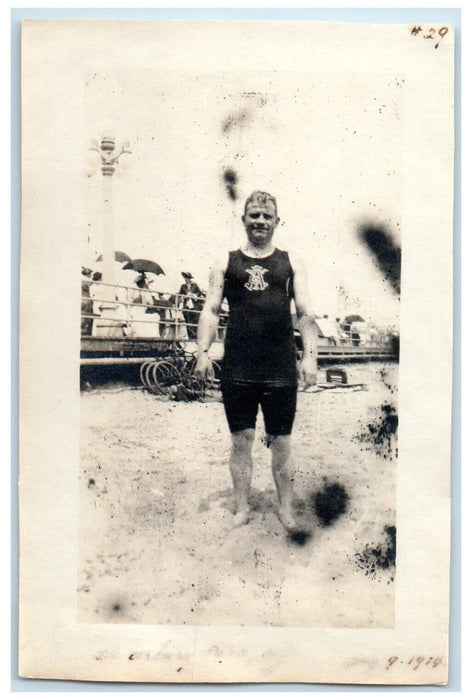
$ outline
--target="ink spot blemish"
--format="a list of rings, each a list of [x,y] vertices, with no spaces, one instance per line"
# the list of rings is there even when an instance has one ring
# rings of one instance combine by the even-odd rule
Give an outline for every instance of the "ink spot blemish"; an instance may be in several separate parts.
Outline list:
[[[112,610],[114,613],[118,613],[122,612],[122,608],[120,604],[118,603],[116,603],[112,605]]]
[[[299,545],[302,546],[310,539],[311,535],[310,533],[301,531],[299,532],[295,532],[290,534],[290,540]]]
[[[247,110],[242,110],[239,112],[234,114],[230,114],[223,122],[222,129],[224,133],[228,132],[232,129],[237,126],[244,126],[248,121],[250,115]]]
[[[349,497],[344,487],[337,482],[332,484],[327,484],[322,490],[312,494],[312,505],[323,527],[328,526],[346,512]]]
[[[90,478],[88,482],[88,488],[90,488],[90,487],[95,485],[96,482],[95,481],[93,478]]]
[[[392,235],[385,226],[367,223],[362,225],[359,230],[359,236],[361,240],[368,248],[375,258],[378,267],[381,272],[397,294],[400,294],[401,286],[401,248],[396,244]]]
[[[385,535],[385,539],[375,545],[365,547],[363,551],[355,554],[355,560],[357,568],[364,571],[365,575],[374,578],[379,570],[387,570],[395,567],[396,563],[396,526],[385,526],[383,531]],[[393,581],[393,575],[390,580]]]
[[[354,437],[357,442],[371,444],[376,454],[384,459],[393,459],[393,455],[392,442],[397,432],[398,426],[398,417],[395,406],[388,404],[384,404],[380,406],[380,414],[372,421],[367,425],[367,429]]]
[[[225,185],[227,194],[229,198],[233,200],[233,201],[237,199],[237,191],[236,187],[238,180],[236,172],[230,168],[227,168],[223,174],[223,178]]]

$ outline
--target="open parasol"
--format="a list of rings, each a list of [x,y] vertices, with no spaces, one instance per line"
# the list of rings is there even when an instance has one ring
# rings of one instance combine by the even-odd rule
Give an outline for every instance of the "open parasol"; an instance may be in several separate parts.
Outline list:
[[[118,262],[123,263],[131,261],[131,258],[127,254],[122,251],[115,251],[114,256],[115,261]],[[100,262],[103,258],[102,254],[99,255],[101,256],[97,257],[96,262]]]
[[[136,259],[128,262],[123,267],[124,270],[134,270],[141,273],[152,273],[156,275],[165,275],[165,273],[161,266],[157,263],[153,261],[145,259]]]
[[[360,315],[354,314],[345,317],[345,322],[348,323],[365,322],[363,318]]]

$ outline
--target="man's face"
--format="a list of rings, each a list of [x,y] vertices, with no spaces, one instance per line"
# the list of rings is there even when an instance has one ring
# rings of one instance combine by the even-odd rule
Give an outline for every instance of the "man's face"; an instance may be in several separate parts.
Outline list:
[[[250,243],[256,246],[262,246],[271,241],[275,228],[279,222],[276,209],[272,201],[264,202],[250,202],[247,207],[242,219]]]

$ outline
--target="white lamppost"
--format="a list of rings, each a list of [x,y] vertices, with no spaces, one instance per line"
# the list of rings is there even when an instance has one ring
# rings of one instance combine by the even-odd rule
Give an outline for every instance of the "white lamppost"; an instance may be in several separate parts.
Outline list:
[[[111,184],[116,165],[120,157],[124,153],[131,153],[127,148],[128,144],[123,145],[119,153],[115,154],[115,139],[112,137],[103,137],[101,141],[100,147],[93,147],[92,150],[96,150],[100,154],[102,162],[101,169],[103,177],[103,247],[102,254],[103,268],[102,281],[107,285],[113,285],[115,281],[114,250],[113,204]],[[112,288],[108,287],[104,291],[107,289],[112,292]]]

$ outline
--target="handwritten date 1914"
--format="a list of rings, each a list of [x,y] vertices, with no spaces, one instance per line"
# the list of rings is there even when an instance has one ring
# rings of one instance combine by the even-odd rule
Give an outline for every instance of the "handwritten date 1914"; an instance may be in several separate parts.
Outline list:
[[[387,661],[386,670],[390,670],[394,664],[403,664],[407,666],[410,666],[413,671],[417,671],[423,664],[424,667],[428,666],[434,668],[442,664],[443,660],[443,656],[429,657],[417,656],[413,656],[407,661],[401,659],[397,656],[391,656]]]

